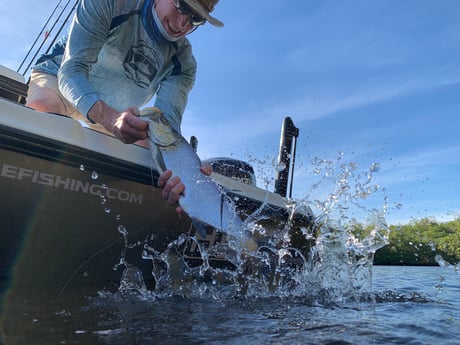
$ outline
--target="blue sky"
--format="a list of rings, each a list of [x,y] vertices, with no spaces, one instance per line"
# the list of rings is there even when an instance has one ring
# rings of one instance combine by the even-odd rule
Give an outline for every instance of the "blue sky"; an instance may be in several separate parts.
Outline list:
[[[277,157],[281,124],[284,116],[290,116],[300,130],[294,184],[294,199],[319,200],[334,192],[334,179],[338,179],[343,165],[356,167],[354,179],[359,183],[366,182],[366,173],[374,162],[380,164],[380,169],[372,175],[372,186],[379,186],[379,191],[371,198],[362,201],[366,207],[379,207],[388,199],[387,220],[391,225],[425,217],[435,217],[439,220],[447,220],[460,216],[460,122],[458,118],[460,107],[460,2],[456,0],[286,0],[221,0],[213,14],[225,23],[223,30],[206,24],[190,36],[199,65],[197,81],[190,96],[182,127],[184,136],[196,135],[199,139],[199,154],[203,159],[218,156],[227,156],[251,162],[257,171],[259,185],[263,187],[266,180],[271,190],[274,176],[274,162]],[[15,70],[58,1],[44,0],[39,3],[23,0],[16,0],[0,12],[0,43],[2,47],[0,63]],[[317,176],[318,161],[329,161],[333,169],[333,177],[325,178],[323,169]]]

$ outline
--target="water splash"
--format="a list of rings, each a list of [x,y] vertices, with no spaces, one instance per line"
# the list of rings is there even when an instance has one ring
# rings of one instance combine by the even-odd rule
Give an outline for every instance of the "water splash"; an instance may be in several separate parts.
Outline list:
[[[134,291],[142,295],[142,296],[146,296],[148,291],[143,278],[142,272],[135,266],[124,262],[123,264],[125,267],[122,274],[118,291],[122,293],[131,293]]]
[[[333,300],[350,299],[358,300],[370,295],[372,291],[372,262],[375,251],[387,244],[390,230],[385,221],[385,216],[388,205],[388,199],[385,195],[381,196],[380,209],[367,207],[367,202],[370,197],[380,191],[380,186],[373,184],[373,175],[381,170],[380,163],[372,163],[367,170],[361,171],[355,162],[342,163],[343,153],[341,153],[336,162],[323,160],[316,158],[313,161],[314,172],[318,175],[323,174],[321,179],[313,186],[316,191],[326,179],[334,178],[333,191],[327,195],[325,199],[314,199],[312,206],[317,210],[316,226],[318,234],[317,242],[313,252],[319,257],[313,269],[320,286],[330,294]]]
[[[373,163],[362,172],[355,162],[344,162],[344,153],[340,153],[335,161],[313,158],[312,170],[317,179],[303,199],[290,201],[288,208],[290,213],[288,222],[274,226],[269,224],[270,220],[256,212],[245,222],[246,230],[255,238],[264,238],[263,244],[259,241],[245,242],[215,232],[202,238],[193,228],[172,242],[161,252],[155,251],[154,236],[143,243],[142,258],[151,265],[151,273],[155,283],[154,297],[182,296],[193,297],[211,297],[217,300],[236,297],[298,297],[310,299],[321,304],[332,304],[366,300],[372,298],[372,262],[375,251],[388,243],[389,229],[385,221],[385,214],[388,207],[388,201],[382,188],[373,182],[374,175],[382,169],[380,163]],[[149,293],[146,287],[140,270],[126,261],[126,252],[134,247],[128,243],[129,231],[120,223],[117,230],[123,236],[124,246],[119,262],[113,268],[124,267],[120,283],[120,292],[133,291],[143,296]],[[315,216],[313,221],[294,230],[293,226],[296,215],[311,209]],[[380,194],[380,208],[368,207],[370,197]],[[314,245],[302,247],[297,244],[299,237],[302,243],[307,242]],[[104,200],[107,186],[101,188],[101,199]],[[120,220],[122,215],[117,214],[115,219]],[[312,196],[320,190],[320,196]],[[211,242],[209,236],[214,238]]]

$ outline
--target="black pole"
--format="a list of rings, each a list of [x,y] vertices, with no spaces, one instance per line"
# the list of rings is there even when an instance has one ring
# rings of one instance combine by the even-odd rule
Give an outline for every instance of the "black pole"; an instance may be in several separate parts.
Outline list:
[[[53,39],[45,53],[48,53],[51,47],[53,46],[56,39],[60,33],[62,29],[66,24],[75,7],[78,2],[78,0],[77,0],[65,19],[60,28],[58,32],[55,34]],[[40,52],[46,41],[48,37],[46,37],[41,43],[38,49],[30,60],[28,65],[25,69],[23,75],[25,75],[31,66],[35,61],[36,58]],[[50,30],[49,29],[49,33],[50,35],[66,10],[68,6],[72,0],[68,0],[64,7],[59,14],[59,15],[53,24]]]
[[[76,0],[72,8],[68,13],[66,17],[55,36],[54,36],[53,40],[50,44],[45,52],[45,54],[48,54],[51,49],[54,45],[57,39],[61,38],[61,33],[64,28],[69,22],[70,18],[75,10],[78,4],[79,0]]]
[[[295,127],[294,123],[290,117],[286,117],[283,122],[280,141],[280,146],[276,171],[275,188],[274,192],[284,197],[287,197],[287,192],[288,184],[290,184],[290,197],[292,194],[292,181],[294,168],[293,164],[295,160],[295,146],[296,140],[299,134],[299,129]]]
[[[35,46],[45,30],[50,21],[54,15],[59,6],[62,1],[63,0],[59,0],[58,4],[56,6],[47,20],[43,26],[40,32],[35,39],[26,55],[22,61],[20,65],[17,70],[19,73],[23,65],[29,56]],[[26,72],[22,73],[25,74],[25,73]]]
[[[197,152],[198,140],[196,136],[191,136],[190,139],[190,144],[195,152]]]
[[[290,161],[291,169],[290,175],[291,177],[289,183],[289,193],[288,197],[290,198],[292,197],[293,183],[294,172],[295,164],[296,152],[298,133],[299,135],[299,131],[297,128],[297,134],[294,138],[293,136],[293,142],[291,152],[291,163]]]

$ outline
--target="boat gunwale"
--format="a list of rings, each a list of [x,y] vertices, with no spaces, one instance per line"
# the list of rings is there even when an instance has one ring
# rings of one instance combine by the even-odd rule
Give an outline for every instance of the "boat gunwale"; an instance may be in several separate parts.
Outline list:
[[[136,145],[128,145],[123,143],[116,138],[89,128],[83,127],[81,123],[69,117],[58,114],[39,112],[22,105],[6,100],[0,99],[0,109],[2,113],[11,113],[11,116],[0,115],[0,147],[21,152],[56,161],[61,161],[67,164],[78,167],[82,165],[86,168],[95,170],[100,173],[106,173],[146,184],[155,185],[159,175],[153,167],[153,162],[149,149]],[[265,203],[273,207],[287,209],[291,200],[273,192],[241,182],[226,176],[218,174],[213,172],[210,177],[231,194],[237,196],[242,196],[260,203]],[[298,209],[298,213],[302,214],[308,218],[312,218],[312,211],[308,208]],[[75,164],[74,157],[81,157],[80,162]],[[29,139],[33,138],[34,142]]]

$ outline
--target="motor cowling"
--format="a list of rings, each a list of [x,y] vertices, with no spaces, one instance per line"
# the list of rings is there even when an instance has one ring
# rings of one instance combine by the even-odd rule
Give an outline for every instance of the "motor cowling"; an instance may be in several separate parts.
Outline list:
[[[218,157],[205,160],[203,163],[211,166],[214,172],[247,184],[254,186],[256,186],[256,179],[253,167],[247,162],[231,158],[223,157]]]

